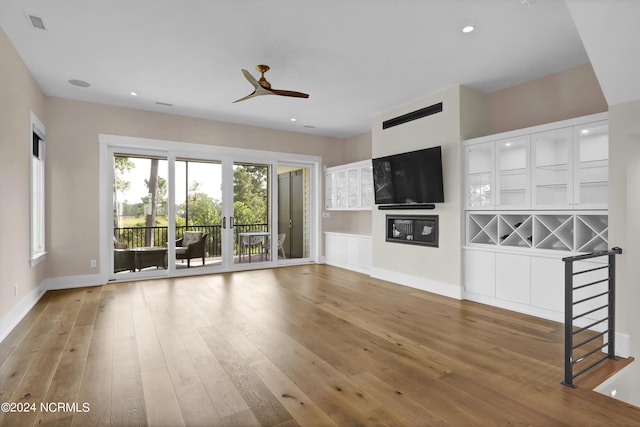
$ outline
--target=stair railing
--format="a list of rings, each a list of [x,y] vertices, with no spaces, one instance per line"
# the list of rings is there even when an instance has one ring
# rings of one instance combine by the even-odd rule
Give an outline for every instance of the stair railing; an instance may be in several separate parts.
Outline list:
[[[564,360],[564,380],[561,384],[575,388],[573,380],[596,366],[607,359],[615,359],[615,256],[623,253],[621,248],[615,247],[610,250],[563,258],[565,265],[565,320],[564,345],[565,349]],[[597,267],[574,271],[574,262],[608,256],[608,263]],[[576,276],[608,269],[606,278],[575,285],[574,280]],[[575,321],[594,313],[599,312],[605,308],[607,312],[607,316],[578,328],[574,328]],[[590,288],[602,283],[607,283],[606,291],[597,290],[574,301],[574,294],[578,291],[587,292]],[[591,361],[590,356],[594,356],[599,351],[603,352],[606,346],[606,355],[591,363],[574,373],[574,368],[577,363]],[[575,351],[603,336],[603,344],[599,346],[592,348],[576,357]],[[606,323],[606,328],[602,332],[583,338],[586,334],[583,333]],[[597,302],[598,307],[583,309],[588,301]],[[602,297],[606,297],[606,303],[601,305]]]

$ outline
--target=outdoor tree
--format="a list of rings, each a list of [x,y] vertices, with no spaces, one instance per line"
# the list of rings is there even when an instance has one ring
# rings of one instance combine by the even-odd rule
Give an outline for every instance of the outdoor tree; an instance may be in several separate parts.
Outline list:
[[[130,187],[131,183],[123,178],[124,175],[135,168],[135,164],[127,157],[121,156],[114,156],[114,197],[114,228],[119,228],[118,219],[122,214],[119,210],[120,206],[118,198],[118,194],[128,190]]]
[[[218,200],[199,190],[202,183],[194,182],[189,189],[188,196],[186,202],[178,206],[179,214],[176,215],[176,225],[211,225],[220,224],[222,219],[222,203]]]
[[[235,223],[242,224],[262,224],[267,223],[268,213],[268,167],[264,166],[247,165],[243,165],[235,168],[233,177],[234,183],[234,211]]]

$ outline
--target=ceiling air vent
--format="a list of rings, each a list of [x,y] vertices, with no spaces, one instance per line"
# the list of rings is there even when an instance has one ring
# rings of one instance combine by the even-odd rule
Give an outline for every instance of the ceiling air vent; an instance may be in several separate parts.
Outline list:
[[[28,17],[33,27],[38,29],[45,30],[46,30],[42,18],[38,17],[39,16],[31,15],[29,13]]]

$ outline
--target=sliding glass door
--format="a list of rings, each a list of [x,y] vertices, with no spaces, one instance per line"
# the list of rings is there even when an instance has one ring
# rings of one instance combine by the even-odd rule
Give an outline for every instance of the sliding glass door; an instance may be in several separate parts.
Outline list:
[[[118,280],[175,275],[184,275],[262,267],[276,263],[280,252],[285,259],[285,253],[272,222],[274,207],[272,203],[274,163],[236,160],[228,155],[216,160],[133,150],[112,150],[111,158],[113,189],[109,233],[110,237],[110,279]],[[284,230],[283,235],[291,234],[291,230]]]
[[[114,153],[112,158],[113,174],[112,234],[113,238],[109,244],[112,248],[111,257],[111,278],[117,275],[128,276],[142,273],[146,276],[165,276],[168,266],[168,188],[169,184],[168,163],[166,156],[151,153],[143,155],[135,154]]]
[[[272,262],[271,191],[271,174],[272,166],[268,164],[245,162],[233,162],[233,211],[232,220],[234,255],[234,264],[237,268],[251,264]]]
[[[178,158],[175,162],[175,239],[175,266],[176,270],[191,269],[214,266],[222,266],[224,262],[223,257],[222,224],[223,220],[222,173],[222,162]]]

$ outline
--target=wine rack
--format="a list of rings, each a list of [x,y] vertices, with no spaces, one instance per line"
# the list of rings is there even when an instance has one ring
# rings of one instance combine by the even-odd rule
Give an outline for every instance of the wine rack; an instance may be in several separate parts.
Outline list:
[[[471,245],[485,245],[489,246],[575,252],[590,252],[608,249],[608,216],[604,213],[582,213],[578,214],[566,213],[553,214],[549,213],[510,213],[506,212],[494,213],[481,213],[467,212],[467,243]]]

